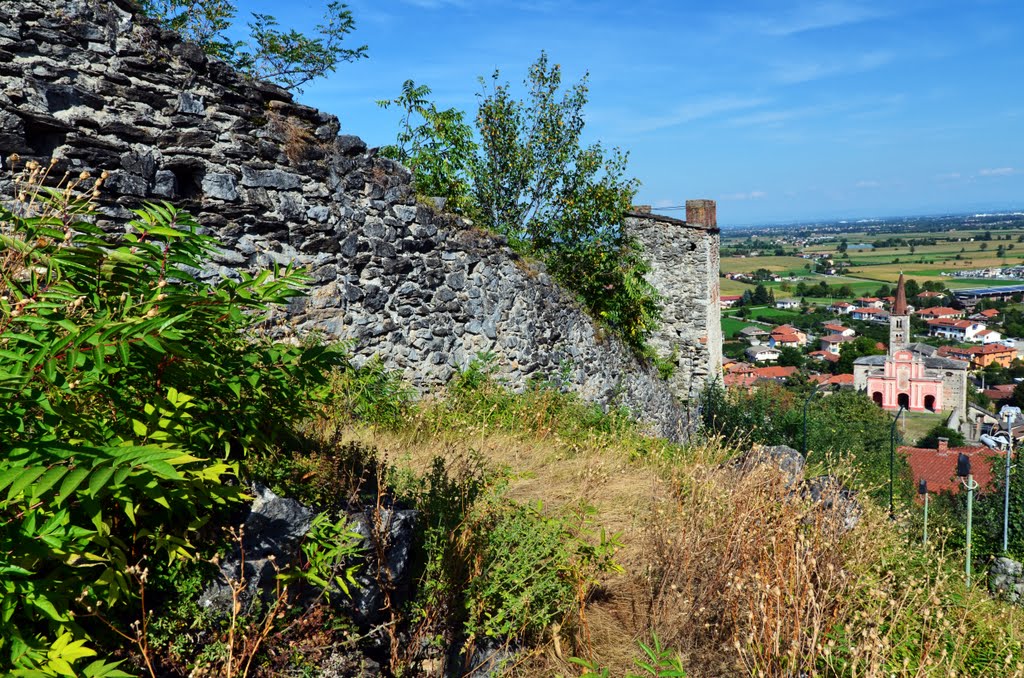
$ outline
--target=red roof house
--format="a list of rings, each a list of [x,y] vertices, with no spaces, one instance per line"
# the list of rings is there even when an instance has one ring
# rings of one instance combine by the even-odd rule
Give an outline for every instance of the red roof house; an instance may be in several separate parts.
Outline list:
[[[929,492],[939,492],[948,491],[955,493],[961,491],[962,484],[956,476],[956,467],[959,454],[966,454],[971,460],[971,467],[973,478],[979,484],[981,493],[989,489],[993,476],[991,466],[994,457],[1000,457],[999,453],[985,446],[948,447],[946,440],[940,440],[937,449],[902,446],[898,450],[906,456],[912,472],[915,489],[921,479],[927,480]]]

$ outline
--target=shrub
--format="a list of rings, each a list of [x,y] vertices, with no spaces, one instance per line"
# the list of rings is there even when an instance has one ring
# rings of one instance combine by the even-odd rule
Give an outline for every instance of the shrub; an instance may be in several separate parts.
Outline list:
[[[40,188],[48,170],[32,163],[18,180],[19,202],[0,209],[0,241],[4,246],[0,272],[0,395],[5,405],[0,413],[0,492],[0,670],[67,674],[78,661],[95,654],[88,643],[97,631],[129,617],[148,563],[194,558],[196,535],[213,514],[240,498],[236,461],[246,454],[266,450],[292,437],[294,421],[309,414],[326,391],[325,372],[337,364],[337,355],[319,346],[274,345],[254,330],[272,307],[300,293],[301,280],[294,272],[274,271],[206,286],[195,277],[214,247],[212,239],[198,234],[195,220],[167,205],[148,205],[137,212],[127,231],[116,237],[97,228],[91,200],[99,195],[100,183],[84,175],[61,190]],[[98,659],[83,669],[87,675],[115,675],[115,666]],[[137,627],[120,631],[140,643]]]

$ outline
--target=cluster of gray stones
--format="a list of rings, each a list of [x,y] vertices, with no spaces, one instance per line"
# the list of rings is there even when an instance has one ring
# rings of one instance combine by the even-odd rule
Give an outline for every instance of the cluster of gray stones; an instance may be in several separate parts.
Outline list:
[[[132,218],[130,210],[146,200],[167,200],[192,212],[223,247],[202,273],[208,279],[289,264],[309,271],[312,293],[290,305],[290,324],[297,332],[319,331],[334,339],[351,341],[357,363],[376,357],[423,391],[441,385],[480,356],[491,356],[499,378],[520,390],[532,379],[552,379],[595,404],[629,407],[658,434],[679,439],[687,429],[687,414],[675,395],[690,396],[660,379],[657,372],[597,325],[537,264],[522,260],[499,238],[415,198],[407,169],[378,155],[357,137],[341,134],[337,118],[294,102],[290,94],[274,85],[252,81],[139,15],[130,0],[21,0],[0,16],[0,151],[45,163],[57,157],[57,172],[109,171],[103,210],[112,228]],[[683,370],[704,375],[710,373],[706,352],[684,348]],[[704,291],[717,282],[717,269],[682,272]],[[695,316],[708,313],[709,293],[692,296]],[[0,178],[0,196],[10,196],[14,185],[8,175]],[[707,333],[686,341],[709,343]],[[717,258],[717,228],[711,240]],[[682,326],[694,323],[672,316]]]

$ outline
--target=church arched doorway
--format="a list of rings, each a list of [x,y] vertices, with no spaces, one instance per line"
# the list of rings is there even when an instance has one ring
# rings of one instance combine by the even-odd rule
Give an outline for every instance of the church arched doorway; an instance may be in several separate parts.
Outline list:
[[[875,391],[872,396],[873,401],[880,407],[883,405],[883,395],[881,391]]]
[[[897,405],[906,409],[909,409],[910,401],[909,394],[904,393],[900,393],[897,397]]]
[[[926,395],[924,399],[924,406],[928,411],[933,412],[935,411],[935,405],[936,399],[934,395]]]

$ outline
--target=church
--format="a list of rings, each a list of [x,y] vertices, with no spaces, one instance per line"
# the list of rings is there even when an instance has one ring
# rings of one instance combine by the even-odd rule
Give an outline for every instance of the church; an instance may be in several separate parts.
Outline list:
[[[889,347],[886,355],[860,357],[854,361],[854,385],[857,390],[866,392],[878,405],[887,410],[896,410],[902,407],[913,412],[951,412],[950,421],[961,422],[966,414],[967,378],[969,363],[936,355],[937,349],[931,345],[910,342],[910,314],[907,303],[903,277],[901,273],[889,319]]]

